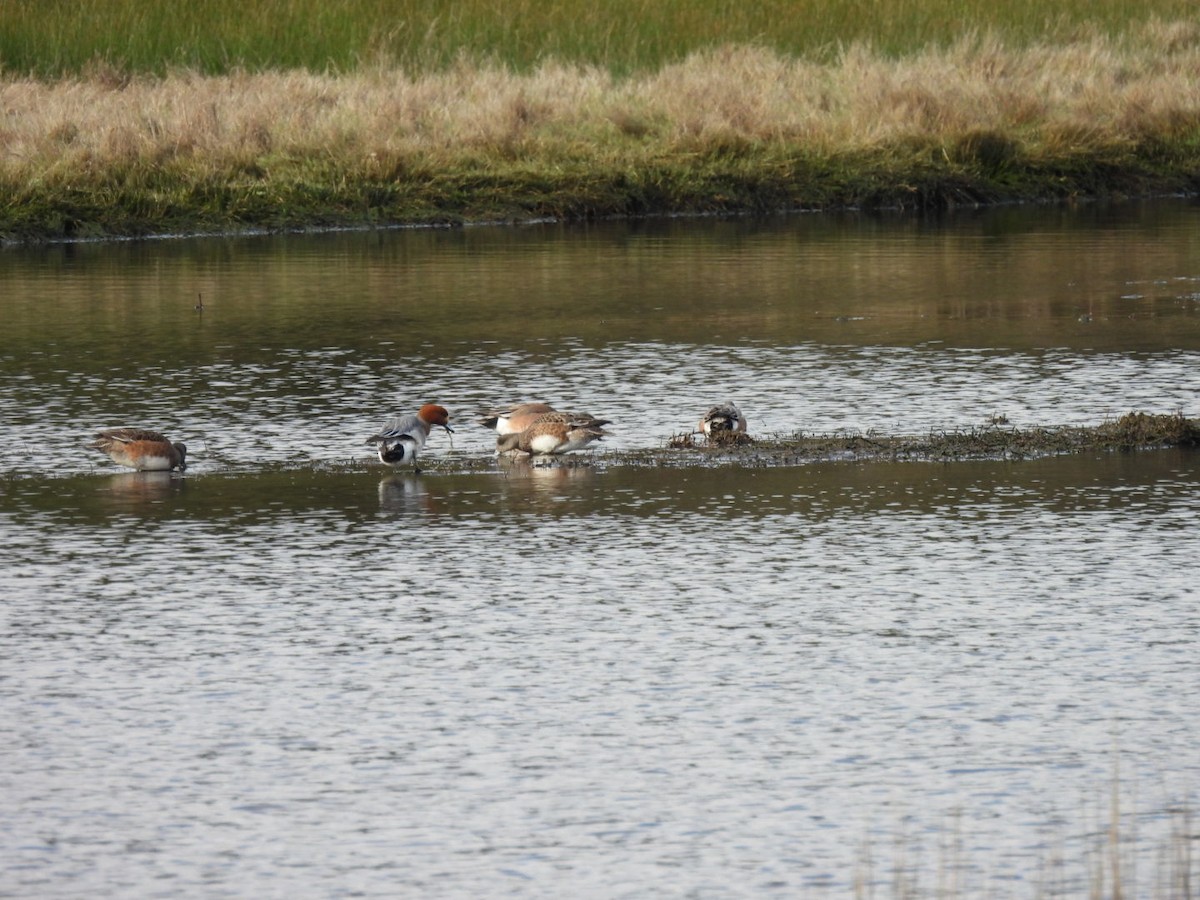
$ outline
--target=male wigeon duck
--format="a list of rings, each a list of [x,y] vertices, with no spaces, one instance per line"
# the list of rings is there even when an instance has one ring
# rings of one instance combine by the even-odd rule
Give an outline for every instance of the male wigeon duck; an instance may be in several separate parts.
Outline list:
[[[728,402],[711,408],[699,421],[697,430],[708,436],[718,435],[723,433],[742,434],[746,433],[746,420],[738,407],[734,403]]]
[[[102,451],[120,465],[143,471],[169,471],[177,468],[182,472],[186,467],[186,446],[179,442],[173,443],[159,432],[140,428],[119,428],[98,432],[88,447]]]
[[[412,464],[416,473],[420,471],[416,464],[418,453],[424,446],[433,426],[441,426],[448,433],[454,433],[449,424],[450,414],[445,407],[434,404],[424,404],[417,413],[394,418],[385,424],[377,434],[366,439],[367,444],[378,444],[378,454],[381,461],[392,466]]]
[[[496,431],[499,436],[520,433],[530,426],[538,416],[555,411],[551,405],[541,402],[533,402],[514,405],[503,409],[492,410],[479,419],[479,423],[485,427]]]
[[[548,412],[538,415],[522,432],[498,436],[497,449],[498,453],[517,452],[535,455],[561,454],[586,448],[592,441],[600,440],[611,432],[604,431],[602,425],[610,424],[609,420],[598,419],[585,413]]]

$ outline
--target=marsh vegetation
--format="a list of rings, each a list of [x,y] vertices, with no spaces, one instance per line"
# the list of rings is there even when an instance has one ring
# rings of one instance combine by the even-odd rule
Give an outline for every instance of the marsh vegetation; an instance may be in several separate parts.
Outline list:
[[[1193,190],[1200,161],[1200,99],[1193,88],[1200,60],[1200,27],[1174,3],[1152,3],[1131,14],[1120,4],[1068,4],[1051,20],[1015,4],[906,2],[877,17],[848,2],[821,5],[819,13],[777,3],[725,10],[722,4],[628,3],[586,11],[574,4],[514,5],[501,12],[480,3],[457,4],[451,14],[363,0],[331,11],[307,2],[258,4],[245,16],[211,4],[174,11],[125,2],[89,4],[42,15],[37,4],[8,3],[0,43],[0,100],[6,113],[0,157],[0,236],[30,238],[254,228],[286,228],[839,207],[929,207],[997,201]]]

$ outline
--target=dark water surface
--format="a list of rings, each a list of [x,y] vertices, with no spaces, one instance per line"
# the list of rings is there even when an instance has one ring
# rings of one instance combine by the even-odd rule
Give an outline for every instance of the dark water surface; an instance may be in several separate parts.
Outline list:
[[[1200,614],[1197,598],[1200,457],[1182,450],[972,463],[827,463],[777,469],[627,466],[615,451],[661,446],[716,400],[738,400],[755,432],[972,428],[1001,413],[1015,425],[1091,424],[1133,410],[1200,415],[1200,209],[1183,201],[1104,208],[1000,210],[937,221],[846,216],[80,245],[0,252],[0,421],[0,543],[5,561],[0,646],[0,896],[847,896],[1067,896],[1110,891],[1115,871],[1129,896],[1177,896],[1183,875],[1199,876],[1194,812],[1200,789]],[[447,456],[489,458],[491,438],[470,419],[486,405],[537,397],[614,419],[610,449],[572,466],[489,465],[471,475],[448,471]],[[453,442],[434,434],[422,476],[373,467],[363,441],[385,416],[441,401],[461,423]],[[81,446],[95,428],[127,424],[157,426],[192,448],[186,476],[126,473]]]

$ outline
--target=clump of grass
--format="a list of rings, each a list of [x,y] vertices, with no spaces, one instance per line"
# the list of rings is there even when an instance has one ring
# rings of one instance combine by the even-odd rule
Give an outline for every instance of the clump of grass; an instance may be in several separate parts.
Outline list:
[[[754,438],[744,432],[722,431],[715,431],[706,435],[701,435],[696,432],[676,434],[669,440],[667,446],[672,449],[681,449],[704,448],[711,449],[749,446],[754,443]]]
[[[1139,412],[1130,412],[1114,422],[1103,424],[1097,428],[1097,433],[1108,446],[1128,449],[1140,447],[1165,446],[1200,446],[1200,423],[1187,419],[1180,413],[1169,415],[1155,415]]]

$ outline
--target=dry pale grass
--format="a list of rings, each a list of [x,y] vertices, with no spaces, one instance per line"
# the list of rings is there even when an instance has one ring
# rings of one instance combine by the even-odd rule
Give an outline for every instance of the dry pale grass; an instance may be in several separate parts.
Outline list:
[[[264,183],[305,170],[331,177],[389,182],[449,170],[486,172],[515,164],[552,175],[562,167],[616,169],[668,159],[684,167],[696,156],[754,152],[770,156],[819,158],[940,153],[946,160],[1001,165],[1016,157],[1035,160],[1104,148],[1111,154],[1150,142],[1191,141],[1200,128],[1200,25],[1157,22],[1120,41],[1091,36],[1066,44],[1010,49],[991,36],[969,36],[948,49],[931,49],[902,59],[890,58],[859,45],[846,48],[832,64],[818,64],[745,44],[702,52],[650,74],[622,79],[600,69],[549,62],[527,75],[467,62],[445,71],[416,75],[386,67],[335,76],[298,71],[203,76],[183,70],[162,78],[123,75],[97,67],[86,76],[49,82],[9,77],[0,82],[0,181],[12,189],[156,181],[165,178],[201,182],[249,176]]]

